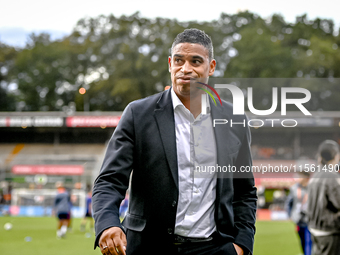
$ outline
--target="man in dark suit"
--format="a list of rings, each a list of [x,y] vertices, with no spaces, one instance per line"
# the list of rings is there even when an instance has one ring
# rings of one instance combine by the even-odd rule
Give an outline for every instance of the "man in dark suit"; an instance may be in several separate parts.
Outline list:
[[[188,29],[178,35],[173,43],[171,56],[168,60],[172,83],[172,87],[166,91],[131,103],[127,106],[117,127],[109,143],[103,164],[99,175],[95,182],[93,192],[93,213],[95,220],[96,236],[95,247],[99,246],[103,254],[181,254],[185,255],[222,254],[252,254],[255,230],[256,203],[257,199],[253,176],[250,172],[242,176],[231,171],[211,171],[207,173],[198,173],[204,169],[231,167],[239,172],[243,166],[251,166],[252,162],[250,151],[250,133],[247,125],[213,125],[213,119],[231,120],[235,123],[247,123],[246,116],[232,116],[232,106],[226,102],[221,105],[209,107],[206,115],[201,113],[202,90],[190,84],[196,79],[202,78],[206,80],[214,73],[216,62],[213,58],[213,49],[210,37],[198,29]],[[133,169],[128,212],[122,224],[119,219],[119,207],[128,187],[130,174]]]

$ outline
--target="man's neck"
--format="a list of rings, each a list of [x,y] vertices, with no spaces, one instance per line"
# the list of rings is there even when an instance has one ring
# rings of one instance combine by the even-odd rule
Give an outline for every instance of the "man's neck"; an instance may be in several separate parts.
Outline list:
[[[201,95],[199,92],[197,95],[193,96],[184,97],[177,95],[180,100],[187,109],[193,114],[194,118],[196,118],[201,112]]]

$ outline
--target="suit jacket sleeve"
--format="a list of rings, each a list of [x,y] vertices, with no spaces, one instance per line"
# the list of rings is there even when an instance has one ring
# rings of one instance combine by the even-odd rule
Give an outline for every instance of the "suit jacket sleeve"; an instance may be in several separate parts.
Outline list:
[[[130,174],[133,167],[134,137],[134,125],[131,105],[128,105],[124,111],[118,125],[115,130],[112,137],[109,142],[106,153],[99,175],[94,183],[92,201],[93,216],[95,220],[95,230],[96,234],[95,247],[98,246],[98,242],[101,235],[104,230],[114,226],[122,228],[124,231],[119,218],[119,211],[120,205],[125,196],[126,191],[128,187]]]
[[[257,202],[257,190],[255,186],[253,175],[251,172],[243,172],[233,180],[234,186],[234,197],[233,201],[234,219],[234,225],[236,233],[235,238],[235,243],[242,247],[245,255],[252,254],[254,241],[255,229],[256,214]],[[247,127],[241,147],[238,156],[236,160],[236,166],[239,171],[242,171],[242,167],[248,166],[252,167],[252,159],[250,149],[250,132],[248,127]]]

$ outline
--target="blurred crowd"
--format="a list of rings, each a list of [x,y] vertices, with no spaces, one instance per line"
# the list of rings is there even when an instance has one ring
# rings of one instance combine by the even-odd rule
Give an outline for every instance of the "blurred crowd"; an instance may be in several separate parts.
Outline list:
[[[325,140],[320,145],[318,149],[317,158],[318,166],[312,175],[308,169],[298,174],[295,184],[290,188],[289,196],[286,200],[286,208],[289,216],[296,225],[296,230],[300,238],[302,248],[305,255],[333,255],[340,254],[340,186],[339,163],[340,157],[339,146],[335,141],[329,140]]]

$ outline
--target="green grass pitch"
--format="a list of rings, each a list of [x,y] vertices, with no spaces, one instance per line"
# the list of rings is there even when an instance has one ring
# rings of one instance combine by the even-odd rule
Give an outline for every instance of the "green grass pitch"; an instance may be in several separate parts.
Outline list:
[[[288,221],[258,221],[256,224],[256,230],[254,248],[254,255],[303,255],[303,253],[298,235],[295,230],[295,226],[292,222]]]
[[[72,223],[72,232],[68,233],[65,239],[58,240],[56,237],[56,226],[57,222],[55,218],[45,217],[41,218],[15,217],[0,217],[0,255],[15,255],[19,254],[32,255],[79,255],[101,254],[99,249],[93,251],[94,236],[93,232],[89,237],[90,230],[88,225],[86,232],[80,232],[79,228],[81,219],[74,219]],[[257,229],[255,240],[254,255],[295,255],[302,254],[299,244],[299,241],[294,229],[294,225],[290,222],[284,221],[280,222],[270,221],[259,221],[256,225]],[[4,230],[4,223],[11,222],[13,226],[11,230]]]

